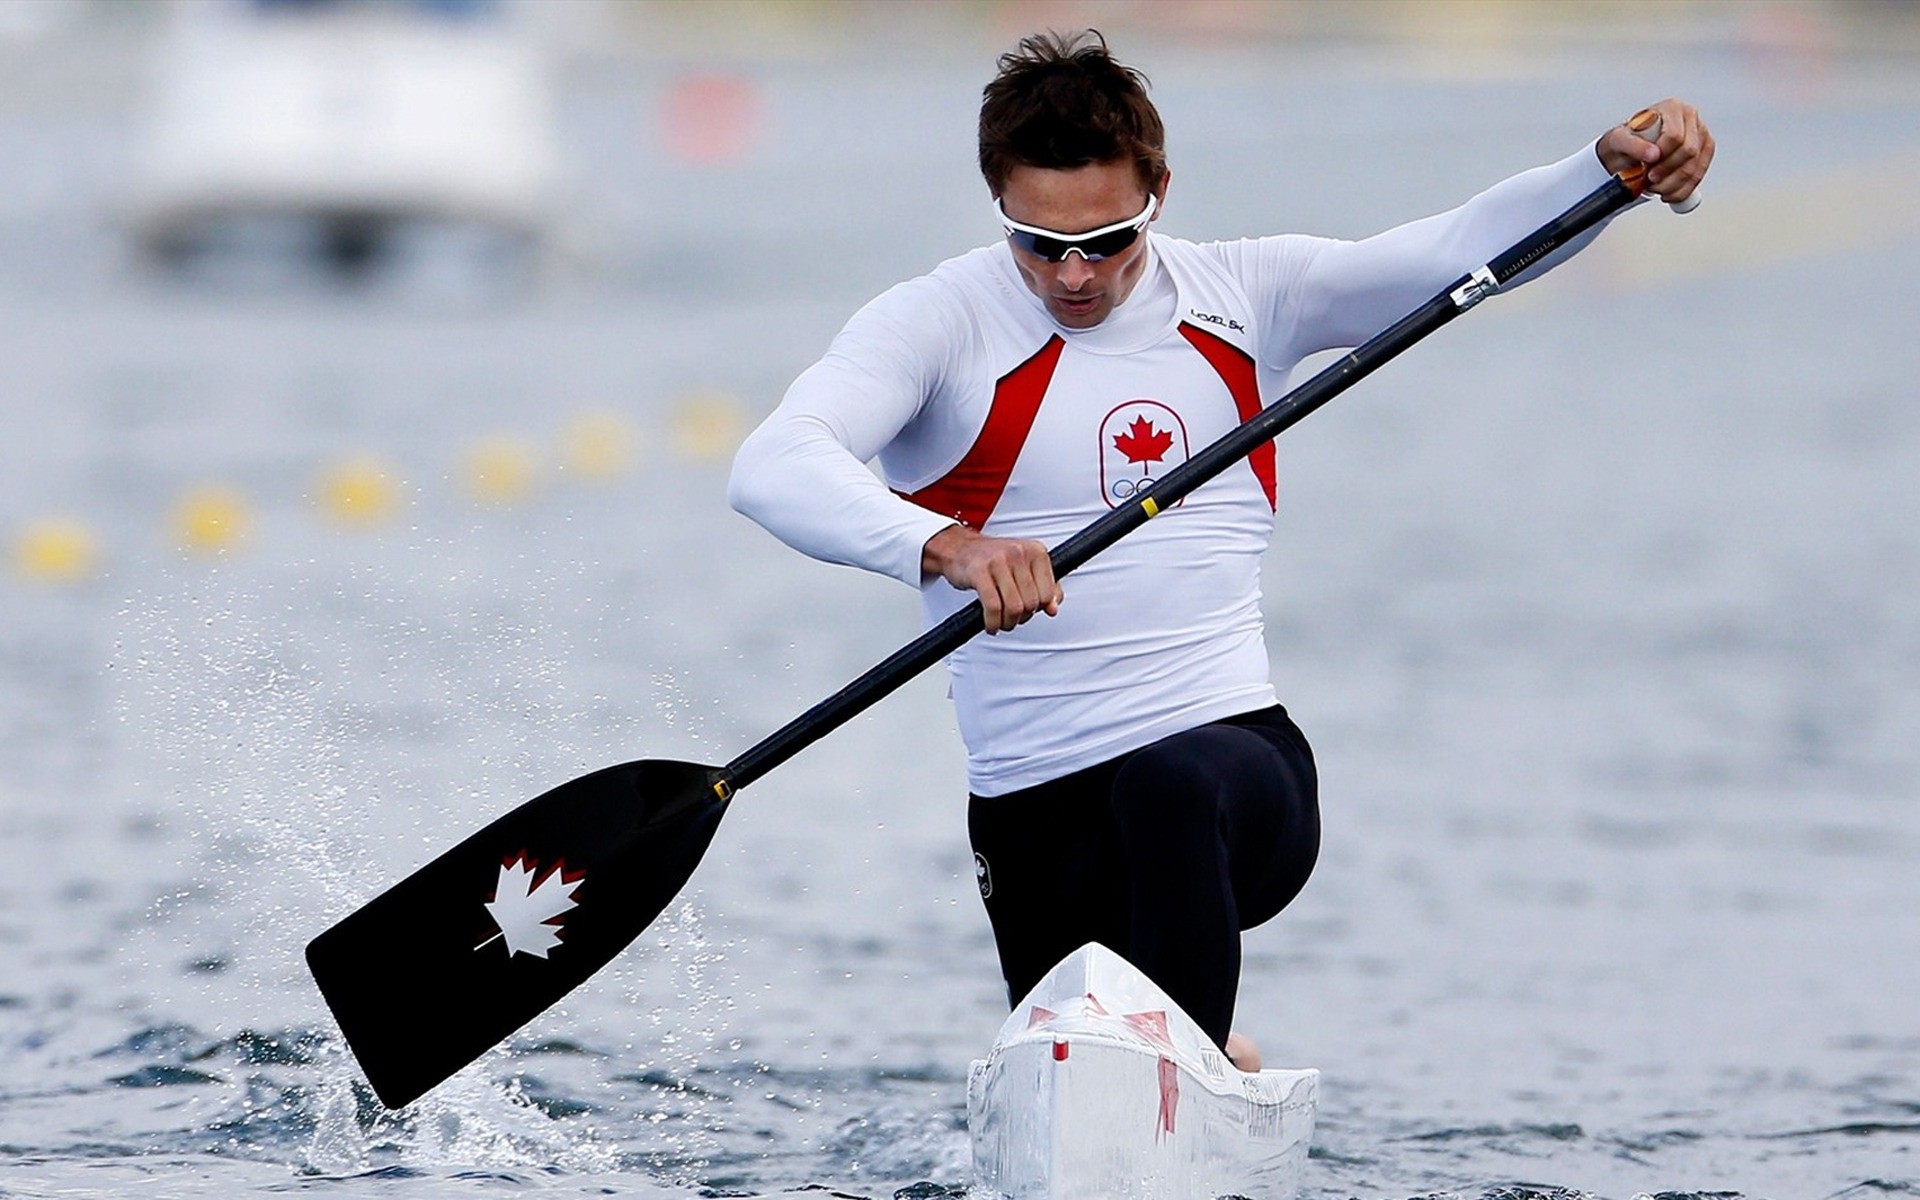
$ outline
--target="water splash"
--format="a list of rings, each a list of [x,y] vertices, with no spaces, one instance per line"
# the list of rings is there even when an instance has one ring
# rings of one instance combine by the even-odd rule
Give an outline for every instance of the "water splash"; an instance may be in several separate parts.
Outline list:
[[[182,1084],[185,1069],[220,1092],[197,1140],[252,1157],[287,1160],[303,1174],[342,1175],[389,1167],[612,1171],[620,1160],[579,1106],[537,1094],[500,1050],[401,1113],[388,1113],[373,1100],[343,1043],[333,1033],[286,1035],[301,1050],[288,1061],[260,1062],[264,1042],[247,1032],[265,1019],[291,1028],[332,1029],[299,955],[307,936],[356,906],[411,866],[407,858],[475,821],[470,796],[489,796],[489,811],[526,789],[531,759],[552,757],[567,744],[565,703],[537,698],[558,694],[560,648],[537,626],[474,608],[431,630],[417,616],[411,588],[364,577],[345,583],[308,578],[229,580],[215,573],[174,594],[147,595],[123,611],[120,719],[131,735],[128,795],[178,835],[163,871],[178,878],[136,920],[138,976],[155,981],[149,1003],[158,1012],[183,1013],[227,1050],[224,1073],[152,1062],[123,1077],[151,1084]],[[422,763],[395,762],[396,733],[426,750]],[[334,611],[317,620],[297,600],[319,593]],[[392,839],[395,822],[416,831],[413,839]]]

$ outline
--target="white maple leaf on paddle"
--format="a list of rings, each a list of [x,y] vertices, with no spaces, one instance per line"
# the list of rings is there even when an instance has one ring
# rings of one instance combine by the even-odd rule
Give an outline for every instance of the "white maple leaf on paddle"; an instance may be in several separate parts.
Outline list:
[[[572,896],[584,879],[577,873],[569,879],[562,860],[542,874],[536,861],[523,853],[501,865],[494,898],[484,905],[500,932],[477,946],[477,950],[504,936],[509,956],[519,952],[547,959],[549,950],[561,944],[560,925],[565,914],[578,905]]]

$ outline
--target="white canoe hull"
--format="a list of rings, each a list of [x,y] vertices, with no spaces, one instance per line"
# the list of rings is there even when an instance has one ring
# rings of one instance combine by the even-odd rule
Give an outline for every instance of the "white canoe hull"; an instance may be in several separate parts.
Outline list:
[[[1312,1132],[1318,1080],[1317,1070],[1239,1071],[1161,990],[1120,956],[1099,945],[1088,945],[1061,962],[1009,1016],[986,1059],[972,1063],[968,1101],[975,1192],[1021,1200],[1209,1200],[1224,1196],[1288,1200],[1296,1195]]]

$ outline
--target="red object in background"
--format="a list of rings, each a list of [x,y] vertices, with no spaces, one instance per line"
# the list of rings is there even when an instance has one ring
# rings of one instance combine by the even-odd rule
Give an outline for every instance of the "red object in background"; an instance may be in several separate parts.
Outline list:
[[[758,140],[764,108],[758,88],[750,81],[733,75],[703,74],[683,77],[671,84],[663,100],[661,114],[663,141],[672,155],[694,164],[719,165],[740,160]]]

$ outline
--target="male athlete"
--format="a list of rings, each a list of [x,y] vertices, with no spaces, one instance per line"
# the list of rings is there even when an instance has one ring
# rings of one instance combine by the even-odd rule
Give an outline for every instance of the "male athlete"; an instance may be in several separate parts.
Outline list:
[[[1707,171],[1714,143],[1692,107],[1664,100],[1657,144],[1618,126],[1564,160],[1506,180],[1455,210],[1355,242],[1295,235],[1199,244],[1148,232],[1169,194],[1162,124],[1139,73],[1114,61],[1099,34],[1031,36],[1002,60],[980,108],[979,160],[1004,238],[890,290],[861,310],[740,449],[729,489],[733,506],[806,554],[891,575],[920,589],[929,625],[978,596],[988,633],[950,656],[951,690],[968,756],[970,841],[1010,997],[1015,1003],[1061,958],[1087,941],[1101,941],[1150,975],[1244,1069],[1258,1069],[1258,1050],[1231,1029],[1243,932],[1276,915],[1302,888],[1318,854],[1319,824],[1313,755],[1271,687],[1257,579],[1274,520],[1275,454],[1268,444],[1077,571],[1063,591],[1047,550],[1285,393],[1290,371],[1312,352],[1357,345],[1631,165],[1648,167],[1648,191],[1674,202],[1689,196]],[[885,482],[862,465],[878,456]]]

